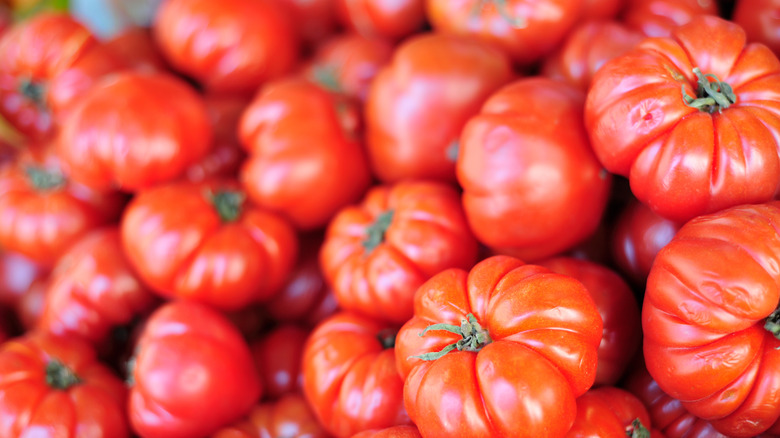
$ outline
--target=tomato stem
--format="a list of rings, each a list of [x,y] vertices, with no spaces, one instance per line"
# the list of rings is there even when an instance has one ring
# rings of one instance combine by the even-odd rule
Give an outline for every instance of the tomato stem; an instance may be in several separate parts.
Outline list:
[[[366,230],[366,238],[363,240],[362,245],[367,253],[371,252],[382,243],[384,242],[387,230],[392,222],[394,214],[394,210],[389,210],[379,215],[373,224],[370,225]]]
[[[778,307],[773,313],[768,316],[765,322],[764,328],[775,336],[775,338],[780,339],[780,307]]]
[[[222,222],[232,222],[237,220],[241,215],[243,204],[246,199],[246,195],[240,191],[220,190],[208,196],[215,208]]]
[[[45,93],[44,87],[31,79],[21,79],[18,90],[24,96],[30,100],[39,108],[46,108]]]
[[[52,359],[46,364],[45,375],[46,383],[52,388],[60,390],[66,390],[73,386],[81,383],[81,379],[70,369],[57,359]]]
[[[377,335],[378,340],[382,345],[384,349],[389,349],[394,348],[397,334],[397,331],[390,329],[382,329]]]
[[[720,112],[724,109],[735,103],[737,98],[731,86],[725,82],[721,82],[714,74],[703,74],[697,66],[693,71],[697,78],[697,97],[695,98],[687,94],[685,90],[685,86],[681,85],[682,94],[684,102],[689,106],[709,113]]]
[[[318,66],[313,69],[312,75],[315,82],[322,87],[332,92],[339,93],[343,92],[342,88],[337,76],[336,68],[329,66]]]
[[[461,351],[478,352],[485,346],[491,343],[492,340],[487,330],[483,329],[473,314],[469,313],[466,318],[462,319],[460,326],[442,323],[428,326],[418,335],[422,337],[429,331],[435,330],[448,331],[462,337],[463,338],[452,344],[448,345],[438,352],[432,352],[413,357],[428,361],[439,359],[451,351],[456,350]]]
[[[460,141],[456,139],[447,147],[446,152],[447,159],[453,162],[457,162],[458,157],[460,148]]]
[[[45,169],[41,167],[33,166],[29,166],[25,168],[25,173],[32,187],[39,191],[54,190],[62,187],[66,181],[63,175],[58,172]]]
[[[650,438],[651,435],[649,430],[642,424],[640,419],[638,418],[633,420],[631,425],[626,428],[626,436],[633,438]]]

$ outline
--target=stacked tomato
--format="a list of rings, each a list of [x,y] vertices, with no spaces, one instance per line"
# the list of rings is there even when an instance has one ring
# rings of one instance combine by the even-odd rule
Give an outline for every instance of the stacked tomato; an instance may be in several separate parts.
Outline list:
[[[16,1],[0,4],[0,438],[521,437],[780,437],[780,200],[780,2],[768,0],[172,0],[102,5],[126,13],[149,9],[148,25],[120,27],[108,38],[62,1]]]

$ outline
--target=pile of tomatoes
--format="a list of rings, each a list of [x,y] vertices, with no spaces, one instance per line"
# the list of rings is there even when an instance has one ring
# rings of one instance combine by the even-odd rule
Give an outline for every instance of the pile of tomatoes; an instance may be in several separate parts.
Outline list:
[[[149,9],[148,22],[100,32],[59,1],[15,0],[0,6],[0,438],[237,438],[666,437],[671,438],[780,436],[780,200],[780,2],[771,0],[216,0],[107,1],[103,7]]]

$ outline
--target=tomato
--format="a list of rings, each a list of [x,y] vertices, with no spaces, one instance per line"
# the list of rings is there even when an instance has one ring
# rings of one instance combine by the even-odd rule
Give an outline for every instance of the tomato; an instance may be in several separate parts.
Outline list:
[[[280,325],[275,328],[250,345],[251,350],[255,359],[263,385],[265,399],[277,399],[286,394],[301,391],[303,378],[301,361],[303,350],[309,331],[294,325]]]
[[[35,329],[42,314],[45,305],[48,288],[48,276],[44,276],[35,279],[18,299],[14,308],[16,312],[16,316],[23,329],[27,330],[31,330]]]
[[[341,23],[351,30],[365,36],[386,38],[393,40],[399,40],[419,31],[425,23],[425,13],[424,6],[425,0],[397,0],[389,2],[382,0],[335,0],[337,15]]]
[[[759,42],[767,45],[776,55],[780,55],[780,1],[776,0],[741,0],[736,3],[732,18],[732,21],[741,26],[745,31],[749,41]]]
[[[624,9],[627,0],[583,0],[580,21],[595,20],[609,20],[614,18]]]
[[[330,91],[343,94],[364,103],[367,98],[370,86],[379,70],[389,62],[393,53],[393,45],[388,41],[378,38],[365,37],[357,34],[346,33],[337,35],[327,40],[317,47],[316,53],[303,70],[304,76]]]
[[[643,37],[640,33],[631,29],[616,21],[586,21],[575,26],[559,48],[545,58],[542,68],[542,74],[548,77],[565,81],[585,91],[589,88],[593,76],[607,61],[628,51],[636,45]]]
[[[763,45],[746,43],[744,32],[737,25],[716,17],[704,16],[674,30],[671,38],[647,39],[630,52],[610,61],[595,75],[586,103],[585,120],[594,150],[605,167],[612,172],[628,177],[635,196],[658,214],[668,219],[683,222],[699,215],[718,211],[735,205],[769,201],[780,191],[780,159],[777,152],[780,138],[780,108],[777,91],[780,86],[780,61]]]
[[[395,426],[389,428],[378,430],[369,430],[361,432],[353,436],[352,438],[422,438],[418,430],[415,426]]]
[[[108,338],[113,327],[129,324],[136,317],[151,309],[155,302],[154,296],[139,280],[129,264],[122,249],[118,227],[106,227],[88,233],[75,242],[59,259],[50,276],[44,309],[38,322],[38,328],[62,336],[80,337],[94,343],[100,343]]]
[[[591,150],[582,120],[583,93],[570,85],[547,78],[535,77],[521,79],[499,90],[484,104],[480,113],[469,120],[463,131],[457,165],[457,178],[463,188],[463,205],[470,225],[479,241],[503,253],[508,253],[528,261],[540,259],[566,251],[590,236],[598,226],[610,194],[611,176],[605,172]]]
[[[104,43],[105,47],[122,59],[127,66],[133,69],[141,71],[158,72],[167,72],[169,69],[153,38],[151,31],[147,27],[134,26],[130,26],[113,36]]]
[[[77,438],[86,436],[123,438],[130,436],[125,411],[127,391],[122,381],[97,360],[94,349],[87,343],[72,337],[58,337],[39,332],[31,332],[23,337],[13,339],[0,346],[0,437],[42,437]]]
[[[610,386],[605,386],[590,390],[577,399],[577,416],[573,425],[566,435],[567,438],[603,437],[616,437],[623,436],[634,437],[660,438],[664,437],[660,432],[651,428],[651,422],[647,409],[639,398],[625,390]]]
[[[28,258],[18,253],[8,251],[0,252],[0,305],[15,307],[33,282],[39,278],[45,277],[47,270]]]
[[[188,298],[225,310],[236,310],[249,304],[269,298],[281,288],[295,263],[298,247],[295,231],[289,223],[279,216],[246,202],[246,196],[231,181],[213,181],[208,183],[179,183],[159,186],[137,194],[125,211],[121,224],[122,243],[131,265],[142,280],[156,292],[167,298]]]
[[[370,175],[359,132],[360,110],[347,98],[332,94],[314,84],[302,79],[290,78],[269,84],[255,98],[243,115],[239,128],[240,141],[250,155],[241,170],[240,179],[250,198],[259,205],[284,214],[300,229],[317,229],[323,227],[340,208],[358,200],[370,183]]]
[[[332,286],[341,308],[359,312],[377,319],[401,324],[412,316],[414,294],[418,287],[435,274],[447,268],[469,269],[477,259],[477,243],[467,224],[457,191],[447,184],[421,181],[407,181],[391,185],[373,187],[360,205],[345,208],[329,224],[320,255],[320,263],[327,282]]]
[[[50,268],[67,248],[86,232],[99,226],[112,222],[118,217],[126,199],[120,194],[115,192],[101,193],[83,186],[63,175],[61,164],[51,147],[29,147],[12,165],[0,167],[0,209],[2,216],[0,223],[0,245],[6,250],[17,252],[46,269]]]
[[[577,280],[507,256],[493,256],[479,263],[469,272],[457,268],[443,271],[422,285],[416,295],[414,317],[403,325],[396,338],[396,359],[399,372],[404,380],[404,403],[411,418],[426,438],[462,436],[477,437],[563,437],[574,422],[576,411],[575,398],[586,392],[594,382],[597,364],[597,351],[602,333],[602,322],[597,308],[585,287]]]
[[[221,314],[203,305],[191,301],[179,300],[160,307],[148,319],[138,341],[132,374],[133,382],[129,399],[129,417],[134,431],[145,438],[178,438],[206,436],[244,416],[259,399],[262,393],[262,386],[248,346],[236,328]]]
[[[603,322],[603,332],[598,351],[598,364],[595,381],[595,385],[614,385],[623,375],[630,361],[641,345],[642,334],[639,306],[629,286],[617,273],[602,265],[584,260],[566,257],[555,257],[538,263],[554,272],[572,277],[580,281],[586,287],[597,307]]]
[[[624,23],[650,37],[668,37],[676,27],[686,24],[691,21],[694,17],[702,15],[718,15],[719,9],[716,0],[628,0],[626,7],[623,12],[622,17]]]
[[[681,224],[664,218],[654,213],[649,207],[634,199],[620,212],[613,230],[610,241],[611,251],[616,264],[631,279],[643,288],[656,255],[674,236]]]
[[[371,86],[366,107],[367,145],[372,167],[377,177],[384,182],[395,182],[405,179],[433,179],[454,182],[455,157],[458,151],[458,137],[468,118],[475,114],[491,93],[512,79],[513,75],[509,59],[499,50],[486,43],[464,37],[428,33],[409,38],[397,48],[390,64],[379,72]]]
[[[174,68],[192,77],[211,91],[219,93],[252,93],[266,81],[282,76],[291,70],[298,57],[298,39],[286,9],[278,0],[167,0],[160,6],[154,19],[153,28],[155,39],[162,53]]]
[[[291,393],[284,396],[278,400],[255,405],[245,419],[229,427],[225,427],[213,435],[212,438],[261,438],[284,437],[319,438],[329,438],[330,436],[323,428],[314,416],[304,397],[295,393]]]
[[[695,415],[711,421],[717,430],[728,436],[747,437],[762,433],[780,418],[780,341],[776,337],[777,330],[780,273],[777,268],[780,264],[780,203],[737,206],[714,214],[700,216],[686,223],[657,255],[649,274],[642,313],[644,334],[644,355],[648,371],[667,394],[682,401],[684,406]]]
[[[304,42],[311,44],[316,44],[327,38],[336,32],[337,23],[336,4],[336,0],[282,0],[281,3],[286,5],[289,11],[292,15],[292,20],[296,25],[296,30]]]
[[[370,318],[349,312],[340,312],[327,319],[315,328],[304,347],[303,364],[303,380],[305,396],[316,416],[328,432],[339,438],[351,436],[363,430],[382,428],[410,423],[408,415],[404,409],[402,392],[403,383],[396,368],[393,344],[396,330]]]
[[[519,65],[529,65],[541,59],[559,45],[580,17],[580,10],[586,0],[427,0],[426,5],[428,19],[436,32],[461,35],[491,43],[500,47]]]

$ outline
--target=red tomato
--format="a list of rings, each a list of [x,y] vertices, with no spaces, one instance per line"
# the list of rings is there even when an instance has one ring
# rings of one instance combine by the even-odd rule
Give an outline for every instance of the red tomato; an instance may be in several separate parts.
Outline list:
[[[458,152],[458,139],[465,122],[477,112],[488,96],[513,77],[509,59],[499,50],[485,43],[469,38],[428,33],[409,38],[394,53],[392,62],[377,75],[370,89],[366,109],[367,142],[370,160],[376,177],[385,182],[395,182],[405,179],[433,179],[445,181],[455,181],[455,158]]]
[[[700,216],[686,223],[658,254],[648,277],[643,309],[644,355],[648,371],[666,393],[680,400],[691,413],[712,422],[717,430],[729,436],[748,437],[764,432],[780,418],[780,342],[777,338],[780,294],[780,233],[780,203],[738,206],[715,214]]]
[[[316,416],[329,432],[339,438],[349,437],[363,430],[381,428],[411,423],[403,405],[403,382],[396,369],[394,348],[395,330],[369,318],[348,312],[341,312],[329,318],[316,327],[310,336],[304,349],[303,364],[304,393]]]
[[[334,95],[306,80],[292,78],[276,82],[265,87],[246,110],[240,123],[240,140],[250,156],[241,169],[241,181],[251,199],[259,205],[283,213],[300,229],[315,229],[323,227],[340,208],[358,200],[370,183],[370,174],[358,131],[360,112],[356,105],[341,96]]]
[[[365,36],[386,38],[393,40],[399,40],[419,31],[423,27],[425,20],[424,0],[397,0],[393,1],[379,0],[335,0],[339,20],[349,29]]]
[[[590,390],[577,399],[577,416],[573,425],[566,435],[566,438],[613,437],[629,436],[627,437],[664,438],[663,433],[651,428],[650,417],[646,408],[640,399],[626,390],[610,386],[605,386]]]
[[[136,317],[151,309],[155,303],[155,297],[140,281],[130,266],[122,249],[118,227],[108,227],[90,232],[79,239],[60,257],[51,274],[44,308],[38,323],[38,328],[57,335],[82,338],[94,343],[101,343],[107,339],[112,328],[128,324]]]
[[[15,307],[17,317],[22,327],[26,330],[32,330],[36,327],[45,307],[46,297],[49,284],[47,275],[34,280],[23,294],[19,297]]]
[[[260,339],[251,344],[250,348],[258,368],[263,385],[265,399],[276,399],[286,394],[301,391],[303,379],[301,359],[303,350],[309,331],[294,325],[279,325]]]
[[[442,33],[461,35],[495,44],[506,51],[517,64],[528,65],[541,59],[559,45],[580,17],[580,11],[585,0],[427,0],[426,5],[428,18],[435,30]]]
[[[0,246],[7,250],[18,252],[44,268],[50,268],[72,243],[91,229],[112,222],[118,217],[125,200],[118,192],[101,193],[80,185],[63,175],[59,160],[49,146],[43,148],[31,147],[18,157],[16,163],[0,168],[0,210],[2,214],[0,221]]]
[[[160,6],[153,23],[154,35],[160,49],[173,67],[195,79],[209,90],[220,93],[252,93],[266,81],[283,75],[291,70],[298,57],[298,39],[286,9],[278,0],[167,0]]]
[[[8,341],[0,346],[0,437],[41,437],[78,438],[87,436],[121,438],[128,437],[129,433],[125,411],[127,391],[123,382],[105,366],[97,361],[95,352],[90,345],[72,337],[56,337],[40,332],[31,332],[25,336]]]
[[[129,417],[134,431],[145,438],[178,438],[206,436],[243,417],[260,398],[262,387],[249,348],[236,328],[222,315],[203,305],[189,301],[179,300],[162,306],[150,316],[138,341],[132,374],[134,382],[130,392],[129,405]]]
[[[313,58],[304,68],[303,75],[329,91],[342,94],[365,103],[371,84],[379,70],[389,62],[393,53],[393,45],[386,40],[347,33],[334,36],[318,46]]]
[[[537,77],[518,80],[495,93],[484,105],[481,112],[470,120],[463,131],[457,165],[458,180],[463,188],[463,205],[470,225],[479,240],[500,252],[509,253],[525,260],[536,260],[560,253],[583,241],[595,231],[600,221],[610,193],[611,177],[602,167],[591,150],[582,120],[583,94],[573,86],[546,78]]]
[[[580,21],[593,20],[607,20],[615,18],[622,10],[627,2],[627,0],[583,0]]]
[[[26,293],[28,289],[35,280],[44,277],[48,270],[24,256],[14,252],[4,251],[0,253],[0,305],[15,307]]]
[[[352,438],[422,438],[418,430],[415,426],[395,426],[389,428],[378,430],[369,430],[361,432],[353,436]]]
[[[170,298],[186,298],[202,302],[223,310],[235,310],[254,302],[270,298],[286,281],[297,256],[297,237],[291,225],[281,217],[246,202],[246,196],[230,181],[213,181],[208,183],[179,183],[160,186],[138,193],[125,210],[121,225],[122,243],[130,262],[142,280],[162,296]]]
[[[643,287],[645,283],[656,255],[674,236],[681,225],[676,222],[664,218],[654,213],[650,208],[633,199],[620,213],[613,229],[610,241],[612,255],[619,268],[637,284]]]
[[[623,22],[630,27],[635,29],[650,37],[665,37],[670,36],[672,30],[691,21],[694,17],[702,15],[719,15],[718,3],[714,0],[628,0],[626,7],[622,14]]]
[[[329,438],[330,436],[323,428],[314,416],[304,397],[295,393],[284,396],[276,401],[259,404],[252,408],[247,418],[229,427],[225,427],[213,435],[212,438],[271,438],[280,437],[321,438]]]
[[[562,80],[578,87],[583,91],[587,91],[594,75],[607,61],[628,51],[632,48],[643,38],[639,32],[630,29],[617,21],[586,21],[576,26],[558,48],[543,61],[542,74],[550,78]]]
[[[57,146],[57,151],[67,168],[68,175],[76,181],[93,188],[105,190],[117,187],[126,191],[135,191],[178,178],[188,166],[205,156],[212,146],[212,130],[204,100],[183,81],[164,74],[126,72],[106,79],[94,87],[80,99],[64,122]]]
[[[286,5],[292,15],[292,21],[296,26],[296,31],[299,33],[302,40],[310,44],[317,44],[335,32],[337,27],[336,4],[336,0],[282,0],[281,3]]]
[[[426,438],[463,436],[476,437],[563,437],[572,425],[576,414],[575,398],[586,392],[594,382],[597,364],[597,349],[602,335],[602,322],[597,308],[585,287],[577,280],[507,256],[495,256],[480,262],[469,272],[457,269],[443,271],[421,286],[415,297],[415,316],[400,329],[396,341],[396,362],[401,375],[405,380],[404,402],[411,418]]]
[[[780,0],[739,0],[737,3],[733,13],[732,20],[743,28],[747,35],[749,41],[762,43],[767,45],[776,55],[780,55]]]
[[[370,191],[360,205],[345,208],[330,222],[320,254],[320,264],[326,279],[333,288],[340,307],[379,319],[401,324],[412,316],[414,295],[418,287],[435,274],[447,268],[469,269],[477,259],[477,244],[467,224],[457,191],[447,184],[419,181],[409,181],[390,186],[377,186]]]
[[[167,72],[169,69],[153,38],[151,31],[147,27],[134,26],[130,26],[103,43],[107,50],[113,53],[124,61],[127,66],[138,71],[159,72]]]
[[[633,194],[660,216],[681,222],[702,214],[718,211],[735,205],[769,201],[780,191],[780,109],[776,92],[780,84],[780,61],[764,45],[746,44],[744,32],[737,25],[716,17],[703,16],[673,31],[672,37],[647,39],[630,52],[609,62],[595,75],[586,103],[585,120],[594,150],[606,169],[629,178]]]
[[[558,257],[542,261],[538,263],[554,272],[572,277],[580,281],[586,287],[597,307],[603,322],[603,332],[598,351],[598,366],[595,381],[595,385],[614,385],[623,375],[630,361],[641,345],[642,334],[639,306],[629,286],[618,274],[606,267],[589,261],[565,257]]]

